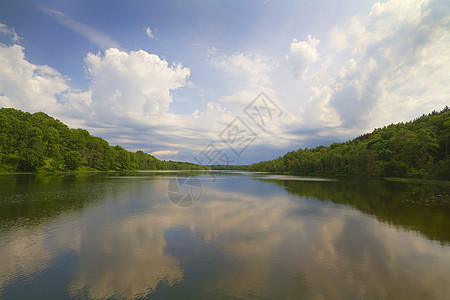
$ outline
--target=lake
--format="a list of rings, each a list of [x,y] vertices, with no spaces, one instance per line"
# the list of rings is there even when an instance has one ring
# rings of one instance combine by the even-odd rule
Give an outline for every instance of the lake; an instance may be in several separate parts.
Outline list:
[[[0,175],[0,298],[13,299],[113,298],[142,299],[357,299],[379,298],[398,299],[448,299],[450,292],[450,187],[446,185],[395,182],[380,180],[328,179],[239,172],[136,172],[125,174],[87,174],[58,176],[30,175]]]

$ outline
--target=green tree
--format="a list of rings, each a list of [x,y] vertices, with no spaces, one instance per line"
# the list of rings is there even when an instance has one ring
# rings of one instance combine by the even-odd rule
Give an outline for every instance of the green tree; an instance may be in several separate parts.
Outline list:
[[[65,152],[64,159],[64,168],[67,170],[73,171],[75,170],[80,166],[81,162],[81,157],[80,153],[74,150],[69,150]]]

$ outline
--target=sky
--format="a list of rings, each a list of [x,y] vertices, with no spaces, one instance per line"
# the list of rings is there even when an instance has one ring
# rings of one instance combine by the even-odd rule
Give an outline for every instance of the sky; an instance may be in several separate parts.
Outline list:
[[[118,144],[130,151],[142,150],[164,160],[178,160],[209,164],[246,164],[272,159],[294,150],[345,141],[389,124],[409,121],[433,110],[441,110],[450,103],[450,2],[445,0],[331,1],[142,1],[92,0],[64,1],[2,0],[0,4],[0,107],[11,107],[30,112],[42,111],[74,128],[83,128],[114,145]]]

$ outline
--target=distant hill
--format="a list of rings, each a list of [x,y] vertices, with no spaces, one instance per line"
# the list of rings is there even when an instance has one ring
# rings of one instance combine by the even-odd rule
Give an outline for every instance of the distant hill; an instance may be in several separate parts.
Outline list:
[[[311,149],[306,148],[287,153],[283,156],[270,161],[264,161],[250,165],[247,171],[262,171],[306,175],[320,175],[324,176],[339,175],[374,177],[393,177],[450,180],[450,161],[449,157],[450,143],[450,109],[446,107],[440,112],[434,111],[427,115],[423,115],[411,122],[394,124],[377,129],[371,133],[365,134],[345,143],[334,143],[327,147],[321,146]]]
[[[49,171],[47,172],[94,170],[106,171],[111,170],[159,170],[176,169],[180,170],[203,169],[207,167],[185,162],[163,161],[157,159],[153,156],[142,151],[130,152],[119,146],[110,146],[108,142],[99,137],[92,136],[85,129],[71,129],[66,125],[42,112],[32,114],[11,108],[0,108],[0,172],[30,172]]]

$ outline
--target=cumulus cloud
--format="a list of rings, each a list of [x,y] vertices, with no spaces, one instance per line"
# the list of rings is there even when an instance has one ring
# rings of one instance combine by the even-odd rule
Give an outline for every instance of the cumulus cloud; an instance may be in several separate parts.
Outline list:
[[[25,57],[23,47],[17,44],[8,47],[0,44],[0,96],[0,106],[13,107],[29,111],[35,111],[42,110],[51,113],[56,113],[59,108],[57,97],[70,89],[67,83],[68,79],[61,74],[57,70],[45,65],[35,65],[28,62]]]
[[[310,35],[308,35],[305,41],[300,41],[294,38],[290,45],[290,53],[287,57],[292,66],[292,70],[295,77],[300,77],[305,78],[306,74],[308,71],[310,65],[318,60],[319,56],[317,49],[320,41],[314,38]]]
[[[314,115],[318,130],[329,125],[336,127],[333,133],[347,131],[353,135],[388,123],[409,120],[425,112],[444,107],[448,102],[450,75],[450,37],[446,19],[443,14],[437,14],[435,3],[423,0],[409,1],[392,0],[374,4],[366,18],[356,17],[350,19],[346,25],[334,28],[330,32],[330,47],[335,58],[331,67],[337,70],[333,76],[331,71],[313,86],[309,106],[305,111],[306,116]],[[310,50],[309,63],[317,60],[317,53],[304,42],[302,47]],[[301,71],[305,72],[307,64],[293,64]]]
[[[17,44],[10,46],[0,45],[0,91],[0,107],[11,107],[31,112],[42,111],[51,115],[57,117],[71,126],[77,127],[81,127],[85,124],[83,120],[91,114],[91,106],[92,102],[91,95],[91,91],[82,91],[70,88],[70,78],[61,74],[58,70],[46,65],[38,65],[31,63],[25,58],[24,47]]]
[[[136,120],[166,113],[172,100],[171,91],[184,86],[190,74],[190,70],[180,64],[174,64],[170,65],[164,60],[155,55],[142,50],[127,52],[112,48],[105,51],[104,55],[89,53],[85,59],[87,73],[91,80],[92,104],[95,115],[95,119],[104,123],[116,123],[119,119]]]

